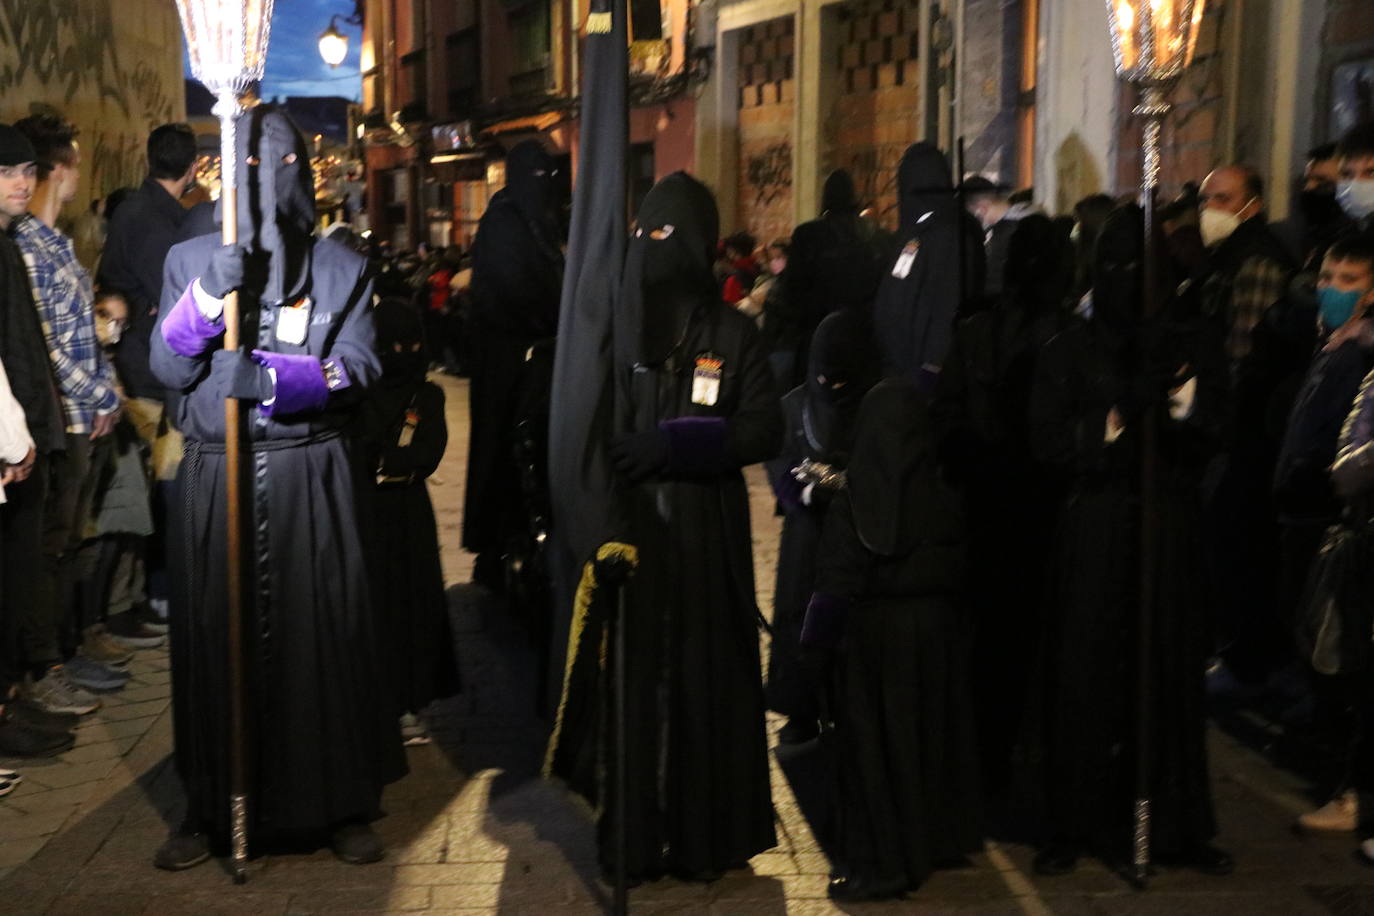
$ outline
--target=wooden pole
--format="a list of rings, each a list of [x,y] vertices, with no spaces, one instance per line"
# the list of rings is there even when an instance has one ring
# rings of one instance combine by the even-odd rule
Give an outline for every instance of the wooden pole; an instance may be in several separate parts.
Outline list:
[[[229,703],[230,823],[233,880],[240,885],[247,880],[248,834],[246,755],[246,722],[244,705],[243,610],[243,581],[241,466],[241,410],[239,399],[228,397],[224,401],[227,519],[227,611]],[[224,93],[215,108],[221,122],[221,187],[222,243],[229,246],[237,243],[237,223],[235,160],[235,131],[239,102],[231,93]],[[240,321],[237,292],[230,292],[224,299],[225,349],[231,351],[239,349]]]

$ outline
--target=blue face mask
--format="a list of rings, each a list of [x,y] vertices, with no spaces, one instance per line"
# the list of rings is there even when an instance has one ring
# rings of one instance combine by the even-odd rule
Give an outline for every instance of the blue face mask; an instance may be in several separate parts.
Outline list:
[[[1367,291],[1361,290],[1340,291],[1331,286],[1318,288],[1318,298],[1321,322],[1327,330],[1334,330],[1347,322],[1352,315],[1357,304]]]

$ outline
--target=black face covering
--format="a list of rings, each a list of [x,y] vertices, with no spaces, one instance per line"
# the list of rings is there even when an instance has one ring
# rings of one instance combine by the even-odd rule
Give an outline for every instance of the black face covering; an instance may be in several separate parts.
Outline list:
[[[719,218],[713,196],[706,187],[684,172],[678,172],[664,178],[653,187],[641,205],[628,249],[622,284],[621,307],[625,321],[622,336],[634,352],[620,355],[629,362],[653,366],[661,364],[682,340],[694,311],[718,300],[712,273],[712,252],[719,233]]]
[[[830,462],[844,465],[851,447],[854,424],[859,404],[873,383],[877,354],[873,351],[871,327],[858,313],[847,310],[830,314],[818,325],[811,342],[803,420],[807,437],[812,447],[824,453]]]
[[[381,381],[383,385],[395,385],[410,384],[424,379],[428,359],[424,343],[423,322],[417,309],[400,299],[385,299],[374,310],[377,350],[383,370]]]
[[[1020,220],[1008,242],[1004,276],[1007,300],[1013,304],[1034,312],[1047,312],[1059,308],[1069,293],[1073,270],[1073,247],[1064,230],[1043,214],[1032,214]]]
[[[555,196],[554,178],[556,167],[555,161],[537,141],[529,140],[520,143],[509,151],[506,161],[506,190],[525,220],[541,239],[553,239],[557,237],[554,212]]]
[[[1340,223],[1344,221],[1344,214],[1336,198],[1334,190],[1314,190],[1301,190],[1299,197],[1299,204],[1306,225],[1311,228],[1318,228]]]
[[[254,107],[238,120],[236,136],[237,219],[240,245],[245,246],[252,256],[247,285],[265,301],[273,303],[298,299],[309,287],[315,213],[314,187],[308,147],[300,132],[282,110],[267,104]]]
[[[1129,332],[1140,319],[1143,311],[1143,279],[1142,275],[1144,244],[1143,215],[1139,206],[1129,205],[1114,210],[1105,221],[1096,245],[1093,266],[1093,322],[1118,333]]]
[[[830,173],[824,184],[821,205],[823,213],[845,214],[857,212],[859,208],[856,191],[852,177],[847,170],[840,169]]]

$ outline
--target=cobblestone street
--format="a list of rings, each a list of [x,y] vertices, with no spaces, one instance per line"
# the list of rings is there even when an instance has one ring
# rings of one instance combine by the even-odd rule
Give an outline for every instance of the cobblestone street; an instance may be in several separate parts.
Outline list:
[[[544,729],[534,710],[533,654],[521,625],[468,586],[470,559],[458,549],[466,439],[466,383],[439,376],[449,398],[450,443],[446,459],[430,484],[438,514],[464,692],[431,710],[436,743],[408,750],[411,774],[386,792],[380,829],[389,847],[385,862],[364,868],[339,864],[326,849],[309,855],[264,856],[252,862],[248,884],[235,887],[218,863],[171,875],[153,869],[150,856],[180,815],[180,790],[172,765],[169,673],[165,650],[141,652],[132,666],[134,681],[80,728],[74,749],[45,761],[0,761],[25,773],[23,786],[0,803],[0,914],[106,916],[149,914],[470,913],[588,914],[604,911],[610,894],[597,877],[592,826],[585,812],[557,787],[538,779]],[[1288,828],[1295,814],[1309,807],[1310,786],[1227,734],[1213,729],[1212,763],[1223,846],[1236,854],[1236,874],[1220,879],[1161,869],[1148,892],[1138,894],[1100,864],[1088,861],[1072,876],[1050,880],[1031,876],[1029,846],[992,844],[966,867],[940,872],[907,901],[839,909],[825,899],[829,863],[811,833],[791,784],[775,760],[773,779],[780,846],[711,885],[663,881],[634,890],[633,913],[785,914],[958,912],[996,914],[1197,913],[1374,913],[1374,871],[1355,863],[1353,839],[1296,837]],[[760,605],[769,609],[778,530],[762,474],[751,470]]]

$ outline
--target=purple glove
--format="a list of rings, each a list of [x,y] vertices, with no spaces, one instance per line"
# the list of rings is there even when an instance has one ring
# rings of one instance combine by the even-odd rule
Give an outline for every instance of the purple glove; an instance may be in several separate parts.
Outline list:
[[[161,334],[167,345],[179,356],[193,358],[203,355],[212,341],[224,332],[223,316],[216,322],[211,322],[200,312],[195,300],[191,284],[161,324]]]
[[[254,361],[271,371],[275,377],[273,396],[269,401],[259,404],[263,416],[286,415],[323,409],[327,402],[331,387],[326,378],[324,369],[319,358],[306,354],[293,355],[253,349],[252,354]]]
[[[804,508],[803,498],[804,485],[789,472],[779,480],[775,489],[776,498],[786,512]]]
[[[839,596],[816,592],[811,597],[804,619],[800,641],[802,645],[823,648],[833,648],[838,645],[843,634],[846,618],[852,603],[851,599]]]
[[[679,474],[703,474],[718,473],[727,469],[729,465],[726,446],[727,428],[725,419],[721,417],[683,417],[659,422],[659,429],[667,433],[669,445],[667,472]]]

